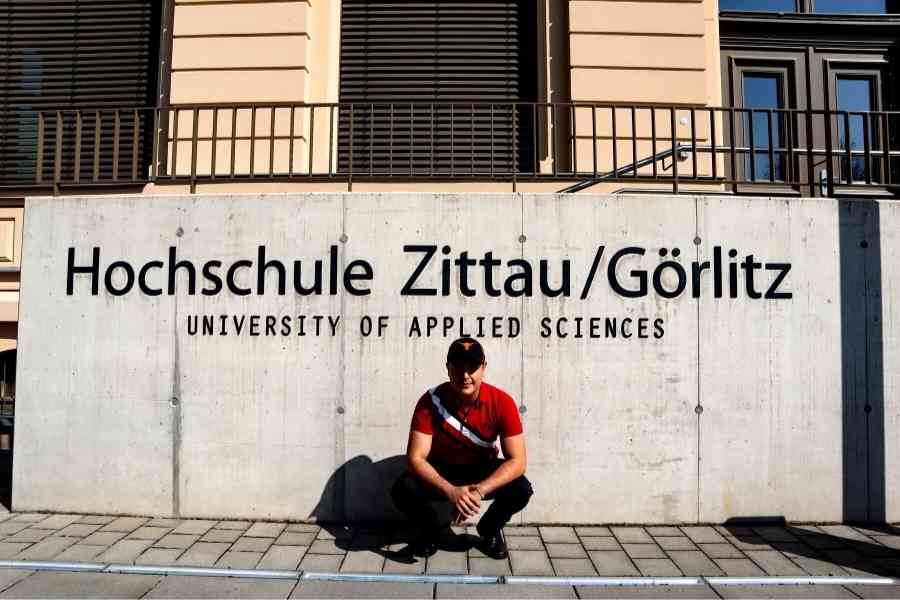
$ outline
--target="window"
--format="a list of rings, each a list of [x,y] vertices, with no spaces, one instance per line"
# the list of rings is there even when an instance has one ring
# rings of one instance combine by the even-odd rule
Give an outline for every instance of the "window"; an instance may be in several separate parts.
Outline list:
[[[877,145],[878,136],[876,119],[853,113],[877,110],[875,99],[876,82],[874,78],[863,76],[845,76],[837,75],[836,80],[836,106],[838,111],[848,111],[848,116],[840,115],[837,120],[839,149],[845,153],[848,149],[853,156],[849,159],[844,155],[841,160],[841,176],[841,182],[864,181],[866,177],[866,157],[853,154]]]
[[[885,14],[898,12],[898,2],[891,0],[814,0],[812,8],[812,12],[819,13],[844,14]]]
[[[720,11],[755,11],[778,12],[797,12],[797,5],[795,0],[720,0]]]
[[[527,104],[513,108],[513,102],[534,102],[537,96],[537,8],[532,0],[423,0],[412,2],[389,0],[343,0],[340,78],[340,100],[353,105],[353,114],[347,109],[341,111],[339,169],[347,169],[351,163],[355,172],[424,174],[443,173],[459,175],[532,170],[534,166],[534,111]]]
[[[776,110],[785,108],[784,79],[782,72],[741,70],[742,109],[759,109],[741,112],[743,121],[742,128],[743,145],[750,148],[744,160],[745,177],[749,181],[784,181],[784,159],[782,146],[784,114]]]

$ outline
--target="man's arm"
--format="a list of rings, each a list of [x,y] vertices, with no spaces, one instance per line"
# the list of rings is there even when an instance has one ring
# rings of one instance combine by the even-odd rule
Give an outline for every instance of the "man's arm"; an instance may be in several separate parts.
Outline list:
[[[525,474],[527,463],[527,458],[524,434],[521,434],[501,439],[501,446],[505,459],[500,465],[490,476],[475,486],[482,497],[487,495]]]
[[[460,514],[467,518],[472,518],[477,515],[480,507],[480,499],[477,493],[465,486],[454,486],[441,476],[427,460],[431,448],[432,436],[411,429],[407,449],[407,461],[410,471],[421,480],[443,493]]]

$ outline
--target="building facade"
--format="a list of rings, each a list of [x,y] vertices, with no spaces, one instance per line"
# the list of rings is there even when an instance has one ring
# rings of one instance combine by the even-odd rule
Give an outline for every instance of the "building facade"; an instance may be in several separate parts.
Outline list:
[[[30,260],[23,252],[25,197],[79,197],[59,210],[85,228],[102,229],[104,206],[142,241],[155,213],[174,219],[167,210],[128,209],[124,197],[174,197],[207,216],[203,202],[222,202],[247,219],[248,231],[318,240],[314,231],[286,231],[217,194],[312,193],[451,193],[479,199],[523,226],[520,244],[525,244],[525,222],[569,223],[589,240],[592,233],[564,200],[543,205],[555,218],[529,213],[524,200],[518,216],[480,193],[596,193],[645,198],[655,229],[631,224],[647,238],[663,231],[667,214],[680,235],[701,241],[702,211],[741,206],[750,222],[770,222],[751,199],[728,197],[814,198],[809,219],[833,229],[835,246],[853,245],[835,232],[869,230],[872,202],[892,199],[897,189],[900,116],[896,111],[900,8],[891,0],[427,0],[392,2],[377,0],[131,0],[118,2],[1,0],[0,13],[0,342],[4,397],[14,397],[20,274]],[[667,472],[672,493],[654,498],[654,519],[674,521],[732,516],[740,503],[723,491],[706,514],[699,508],[700,484]],[[844,511],[844,517],[880,519],[886,513],[883,488],[880,503],[866,500]],[[54,233],[53,202],[35,201],[34,221]],[[668,193],[693,195],[697,206],[682,214],[659,198]],[[835,330],[842,315],[803,320],[803,345],[809,328]],[[566,236],[548,224],[545,243],[555,252],[570,249]],[[175,492],[173,513],[200,515],[205,510]],[[548,404],[540,414],[563,449],[568,445]],[[202,470],[202,460],[223,460],[211,450],[189,466],[161,466],[158,472]],[[323,218],[337,228],[334,198],[323,195]],[[789,220],[808,208],[786,209],[769,199],[771,213]],[[257,516],[298,516],[261,503]],[[721,224],[748,246],[757,240],[739,231],[726,219]],[[582,215],[602,231],[606,219],[592,208]],[[700,400],[679,427],[688,428],[703,413]],[[646,486],[666,459],[643,465]],[[29,508],[41,508],[38,490],[21,495]],[[698,299],[696,338],[717,336],[700,321]],[[847,498],[864,483],[850,476],[844,482]],[[828,520],[838,518],[830,506],[807,514]],[[841,199],[839,220],[821,200]],[[338,452],[329,446],[313,452],[319,462]],[[52,311],[51,304],[32,295],[36,311]],[[817,246],[810,256],[833,258],[830,248]],[[427,208],[407,199],[412,214],[427,215]],[[826,294],[851,292],[844,279]],[[128,512],[128,504],[112,502],[106,510]],[[781,319],[785,314],[770,309],[760,319]],[[716,465],[727,482],[732,462]],[[136,453],[169,451],[149,443]],[[850,263],[839,262],[831,275],[840,276]],[[702,373],[686,359],[672,364]],[[590,511],[590,502],[579,496],[579,510]],[[861,460],[858,456],[843,465],[847,473]],[[535,514],[553,515],[552,501]],[[847,358],[843,375],[860,365]],[[677,387],[680,377],[656,374]],[[784,236],[800,236],[789,221]],[[815,367],[807,380],[824,381]],[[385,213],[360,211],[374,221]],[[822,291],[804,279],[811,296]],[[789,240],[777,252],[795,252]],[[47,265],[39,251],[31,264]]]

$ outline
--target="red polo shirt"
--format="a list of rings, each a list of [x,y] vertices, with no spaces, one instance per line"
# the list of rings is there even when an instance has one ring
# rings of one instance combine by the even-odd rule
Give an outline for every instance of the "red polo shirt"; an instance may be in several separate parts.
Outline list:
[[[416,405],[411,426],[412,430],[433,436],[431,450],[428,457],[429,462],[436,462],[451,465],[464,465],[484,463],[498,456],[497,439],[520,435],[523,431],[518,409],[513,399],[503,391],[482,381],[477,401],[460,407],[448,381],[435,388],[425,392]]]

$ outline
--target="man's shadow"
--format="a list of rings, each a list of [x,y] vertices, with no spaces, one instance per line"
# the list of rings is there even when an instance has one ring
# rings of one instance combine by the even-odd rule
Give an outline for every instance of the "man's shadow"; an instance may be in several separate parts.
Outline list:
[[[760,550],[774,549],[786,554],[826,562],[844,568],[851,574],[868,574],[893,578],[900,575],[900,550],[870,541],[871,536],[880,534],[900,536],[900,528],[885,524],[869,524],[859,525],[860,531],[848,531],[846,535],[836,535],[823,531],[819,527],[817,531],[788,525],[783,517],[736,517],[725,522],[724,527],[734,537],[746,545],[743,549],[758,545]],[[849,528],[853,525],[842,525]]]
[[[393,561],[409,564],[417,562],[413,552],[412,544],[420,533],[394,505],[391,496],[391,488],[406,469],[406,456],[398,455],[374,462],[368,456],[359,455],[346,462],[333,473],[326,483],[319,501],[309,516],[334,537],[336,546],[343,550],[371,550]],[[457,533],[450,528],[451,508],[448,503],[436,503],[437,508],[448,525],[438,540],[438,549],[454,552],[466,552],[478,542],[479,538],[461,532]]]

